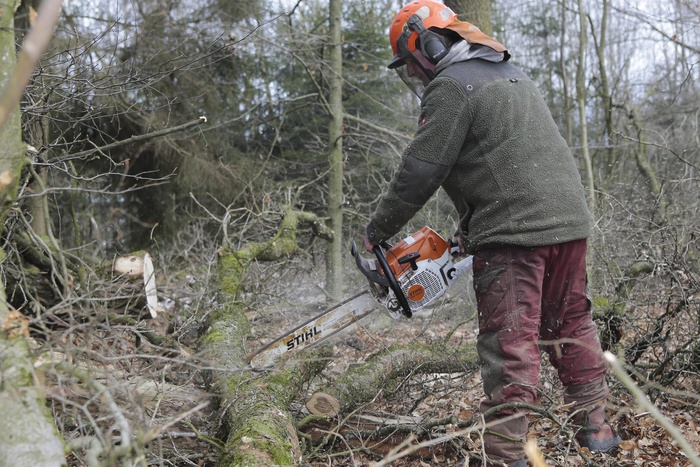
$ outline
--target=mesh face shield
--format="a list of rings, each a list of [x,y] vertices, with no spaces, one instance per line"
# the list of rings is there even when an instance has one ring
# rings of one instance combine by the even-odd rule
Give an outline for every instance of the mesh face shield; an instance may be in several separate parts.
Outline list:
[[[415,51],[404,58],[404,65],[395,69],[402,81],[421,99],[426,86],[435,78],[435,66],[424,57],[420,51]]]
[[[418,46],[414,52],[409,51],[408,46],[408,39],[412,33],[412,29],[408,29],[397,39],[397,54],[387,67],[391,69],[395,69],[402,81],[421,99],[425,88],[435,76],[435,65],[431,64],[423,55]]]
[[[418,77],[414,75],[413,76],[409,76],[408,68],[407,64],[396,69],[397,74],[411,91],[421,100],[425,89],[425,86],[422,80]]]

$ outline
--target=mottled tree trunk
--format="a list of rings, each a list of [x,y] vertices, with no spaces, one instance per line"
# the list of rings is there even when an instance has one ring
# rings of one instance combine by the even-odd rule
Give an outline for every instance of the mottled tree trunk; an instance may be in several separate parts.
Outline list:
[[[576,99],[578,107],[580,131],[580,135],[579,144],[584,164],[587,199],[590,215],[595,219],[597,210],[595,193],[596,187],[588,141],[587,106],[588,101],[585,71],[585,53],[588,35],[586,14],[583,0],[578,0],[579,29],[579,49],[576,79]]]
[[[343,207],[344,203],[343,182],[343,144],[342,63],[341,4],[341,0],[330,0],[329,7],[329,65],[330,71],[328,78],[330,91],[328,100],[329,110],[329,124],[328,137],[330,166],[328,188],[328,212],[331,228],[334,233],[334,237],[328,248],[327,257],[327,293],[333,300],[340,300],[342,296],[343,274],[342,252],[343,232]]]
[[[24,316],[8,309],[4,287],[0,287],[0,372],[0,460],[0,466],[59,466],[65,463],[63,445],[46,405],[45,396],[35,377],[33,363],[22,330]],[[16,197],[20,173],[25,160],[25,150],[21,137],[21,126],[18,106],[12,104],[12,108],[0,108],[4,116],[4,125],[0,125],[0,225],[2,225]],[[20,1],[12,1],[0,3],[0,86],[4,96],[15,65],[15,42],[13,24],[13,15]],[[0,261],[4,260],[4,252],[0,251]],[[1,99],[3,103],[17,101]]]
[[[287,209],[278,231],[274,238],[266,242],[252,243],[237,251],[222,249],[219,253],[218,276],[219,284],[219,308],[211,315],[208,329],[201,342],[202,355],[214,370],[209,372],[209,381],[213,390],[219,397],[227,432],[227,440],[218,464],[228,466],[243,466],[295,465],[301,457],[301,453],[295,425],[288,407],[299,391],[303,383],[322,370],[329,358],[311,358],[305,362],[290,364],[269,373],[258,373],[251,371],[245,358],[248,353],[247,340],[250,336],[250,327],[240,295],[241,284],[252,261],[270,261],[294,255],[298,250],[296,235],[299,224],[310,222],[319,235],[328,237],[324,224],[313,214]]]
[[[491,0],[445,0],[445,4],[458,14],[459,18],[472,23],[478,27],[481,31],[490,36],[493,34],[493,27],[491,11]]]
[[[560,35],[559,60],[558,64],[562,87],[562,107],[564,114],[564,118],[563,122],[564,128],[564,136],[569,146],[573,146],[573,130],[574,126],[573,107],[569,90],[570,86],[570,82],[569,73],[567,67],[567,55],[566,50],[569,38],[568,33],[568,29],[569,21],[567,15],[569,9],[567,3],[562,1],[560,5],[560,24],[561,30]]]

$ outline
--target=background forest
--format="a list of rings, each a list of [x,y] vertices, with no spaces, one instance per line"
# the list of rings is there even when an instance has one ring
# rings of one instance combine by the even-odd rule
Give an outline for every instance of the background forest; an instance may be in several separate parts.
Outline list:
[[[347,253],[351,240],[361,240],[366,222],[416,128],[420,102],[386,66],[391,57],[387,26],[402,4],[395,0],[140,0],[65,0],[49,46],[35,68],[13,116],[1,127],[0,184],[2,191],[2,279],[5,293],[0,308],[0,433],[0,465],[292,465],[455,465],[479,450],[479,431],[473,417],[481,393],[472,348],[475,336],[471,286],[466,282],[433,309],[412,322],[389,323],[380,315],[309,354],[309,358],[265,372],[244,371],[246,353],[364,285]],[[700,321],[700,95],[700,4],[695,0],[638,1],[624,0],[452,0],[445,3],[509,47],[513,59],[539,86],[580,167],[595,231],[589,242],[590,291],[604,347],[616,354],[635,386],[611,374],[618,424],[626,442],[618,457],[598,458],[576,451],[560,415],[554,378],[544,373],[543,407],[532,427],[549,465],[699,465]],[[14,59],[43,6],[39,0],[3,3],[0,32],[3,60],[0,84],[11,83]],[[449,200],[439,193],[403,231],[405,235],[427,224],[449,237],[456,225]],[[158,302],[152,319],[141,275],[114,266],[118,259],[140,265],[146,253],[154,261]],[[311,419],[303,401],[319,388],[339,399],[341,411],[334,421]],[[408,341],[426,346],[398,358],[392,345]],[[634,387],[653,405],[638,409]],[[373,373],[372,362],[386,368],[390,358],[393,370]]]

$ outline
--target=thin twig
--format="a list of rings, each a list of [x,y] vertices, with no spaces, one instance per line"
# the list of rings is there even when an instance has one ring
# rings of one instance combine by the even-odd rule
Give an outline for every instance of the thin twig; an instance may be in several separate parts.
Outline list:
[[[57,362],[53,361],[41,366],[43,367],[53,368],[59,371],[64,372],[76,377],[85,384],[93,389],[97,394],[106,404],[120,429],[120,448],[120,452],[124,457],[122,460],[124,466],[132,466],[132,449],[139,449],[135,446],[132,446],[131,431],[129,423],[121,409],[116,402],[108,388],[94,379],[88,372],[71,363],[64,361]]]

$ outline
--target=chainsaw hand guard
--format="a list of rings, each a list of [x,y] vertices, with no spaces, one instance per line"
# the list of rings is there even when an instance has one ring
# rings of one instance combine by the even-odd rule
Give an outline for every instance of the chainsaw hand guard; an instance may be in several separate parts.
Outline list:
[[[351,254],[354,256],[357,267],[370,282],[372,284],[377,284],[388,289],[390,285],[385,276],[377,271],[376,266],[371,262],[360,255],[355,241],[352,241]]]
[[[412,312],[407,299],[397,280],[386,259],[384,252],[380,246],[375,246],[373,249],[378,262],[384,272],[385,276],[388,280],[389,286],[394,293],[397,300],[401,308],[402,313],[408,318],[412,318]]]

